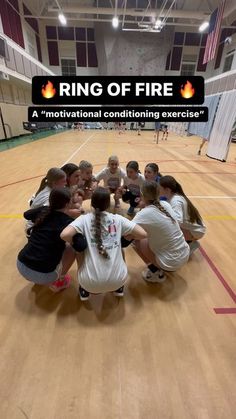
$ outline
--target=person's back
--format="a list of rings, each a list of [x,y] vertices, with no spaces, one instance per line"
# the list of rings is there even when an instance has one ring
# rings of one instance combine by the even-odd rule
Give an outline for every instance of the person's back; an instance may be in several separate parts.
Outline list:
[[[190,220],[190,216],[188,212],[188,204],[186,200],[183,196],[176,194],[169,200],[169,202],[175,214],[177,220],[182,230],[186,230],[191,231],[191,232],[193,236],[194,237],[198,239],[202,237],[205,233],[206,231],[206,227],[202,221],[202,223],[192,222]]]
[[[88,246],[85,252],[85,259],[79,271],[79,280],[81,284],[87,291],[96,293],[113,291],[118,288],[126,277],[127,273],[127,267],[123,259],[121,247],[121,235],[130,234],[134,225],[132,222],[117,214],[112,214],[104,211],[100,213],[101,236],[102,242],[107,252],[108,257],[104,259],[103,255],[98,253],[96,239],[96,226],[95,215],[92,213],[87,214],[74,221],[71,225],[75,227],[77,231],[81,232],[86,237]]]
[[[65,242],[60,237],[61,232],[73,219],[63,212],[57,211],[51,211],[45,218],[41,225],[33,227],[28,243],[25,246],[19,253],[19,260],[23,263],[27,264],[27,266],[34,270],[42,272],[48,272],[53,271],[60,261],[61,260],[61,256],[65,248]],[[43,211],[47,211],[49,207],[41,207],[29,210],[24,213],[24,217],[34,223],[38,216],[42,214]]]
[[[30,208],[33,209],[43,206],[49,206],[49,197],[51,192],[53,188],[62,187],[66,186],[66,175],[64,171],[58,168],[51,168],[47,173],[47,175],[43,178],[41,182],[38,190],[35,195],[31,198],[30,203]],[[27,238],[30,236],[30,231],[34,223],[29,219],[27,222],[25,228]]]
[[[95,211],[91,213],[81,216],[75,220],[62,232],[61,237],[66,241],[71,242],[75,234],[79,233],[86,237],[87,244],[87,248],[84,253],[84,259],[83,264],[79,263],[78,274],[80,298],[84,301],[88,299],[90,293],[102,293],[114,291],[117,296],[122,297],[124,284],[127,278],[127,267],[123,258],[121,246],[121,236],[133,236],[130,238],[140,239],[146,237],[146,233],[143,229],[127,219],[117,214],[111,214],[106,211],[110,205],[110,193],[107,188],[98,187],[93,193],[92,197],[91,204]]]
[[[31,209],[37,208],[43,206],[48,206],[49,202],[49,197],[51,190],[51,188],[47,186],[45,188],[38,193],[38,195],[33,198],[30,206]]]
[[[165,212],[160,211],[158,207],[154,205],[148,205],[137,214],[133,220],[134,222],[139,224],[147,233],[149,246],[153,253],[157,256],[161,263],[164,270],[174,270],[183,264],[183,260],[188,259],[189,251],[189,247],[186,242],[177,221],[175,223],[176,218],[174,212],[171,207],[167,202],[161,202],[161,206],[172,218],[168,217]]]
[[[42,180],[40,184],[39,188],[32,200],[30,204],[31,209],[46,205],[49,205],[49,196],[52,189],[56,187],[62,187],[66,185],[66,175],[64,171],[58,168],[52,168],[48,170],[47,174]]]
[[[190,241],[193,240],[198,240],[203,237],[206,231],[206,227],[203,222],[202,218],[199,212],[189,199],[185,194],[181,185],[170,175],[161,177],[160,182],[160,194],[166,197],[172,208],[174,212],[178,222],[184,234],[186,240]]]
[[[75,258],[75,250],[78,252],[83,251],[87,245],[84,238],[80,235],[75,236],[71,246],[66,244],[60,237],[62,231],[73,219],[67,215],[67,211],[70,205],[71,195],[69,188],[60,187],[62,188],[54,188],[51,192],[49,198],[49,207],[45,206],[29,210],[24,213],[24,217],[29,220],[34,224],[28,242],[18,254],[17,263],[18,272],[27,280],[37,284],[49,286],[55,293],[69,287],[71,281],[71,277],[67,273]]]

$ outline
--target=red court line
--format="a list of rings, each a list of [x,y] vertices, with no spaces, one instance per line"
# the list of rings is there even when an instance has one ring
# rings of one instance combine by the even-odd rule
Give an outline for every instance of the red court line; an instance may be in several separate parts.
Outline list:
[[[157,160],[157,162],[177,162],[190,162],[205,163],[209,163],[218,164],[223,162],[217,161],[207,160],[189,159],[184,160],[174,159],[168,159],[166,160]],[[231,166],[236,166],[236,163],[232,162],[224,162],[224,167]]]
[[[236,314],[236,308],[214,308],[215,313],[218,314]]]
[[[213,172],[208,172],[192,171],[178,171],[180,172],[172,171],[166,171],[166,173],[179,174],[200,174],[219,175],[236,175],[236,172],[234,173]],[[41,177],[42,177],[46,174],[42,174],[40,175],[39,175],[23,179],[10,183],[4,185],[0,185],[0,189],[3,188],[10,186],[12,186],[16,184],[24,182]],[[108,163],[107,162],[103,164],[100,164],[102,163],[92,165],[95,167],[100,166],[104,166]],[[146,161],[149,162],[149,161],[150,160]],[[143,163],[143,162],[144,161],[140,162]],[[120,163],[123,164],[123,162]]]
[[[38,175],[36,176],[35,176],[19,180],[8,184],[2,185],[1,184],[0,188],[4,188],[5,187],[14,185],[20,183],[31,180],[37,178],[45,176],[43,175]]]
[[[186,171],[177,171],[171,172],[167,171],[167,173],[180,174],[199,174],[220,175],[235,175],[236,173],[236,172],[231,173],[229,172],[214,172]],[[217,161],[210,161],[206,160],[202,161],[196,160],[186,160],[170,159],[168,160],[156,160],[157,163],[174,162],[188,162],[209,163],[220,163]],[[41,177],[45,176],[43,175],[38,175],[31,177],[27,178],[10,183],[4,185],[0,185],[0,189],[8,186],[12,186],[19,183],[24,182]],[[98,163],[93,165],[94,167],[107,165],[107,161],[104,163]],[[225,163],[225,167],[228,166],[236,166],[236,164],[234,163]],[[149,160],[144,160],[138,162],[140,163],[150,163],[150,158]],[[126,164],[127,162],[120,161],[121,164]]]
[[[218,175],[235,175],[236,173],[236,172],[231,173],[229,172],[208,172],[192,171],[193,172],[189,171],[174,171],[176,172],[171,171],[171,172],[167,170],[166,172],[165,170],[165,172],[177,174],[201,174]]]
[[[232,299],[235,304],[236,302],[236,295],[235,293],[225,279],[218,269],[214,263],[202,247],[200,247],[200,251],[210,267],[217,277],[221,283],[224,287],[227,292]]]

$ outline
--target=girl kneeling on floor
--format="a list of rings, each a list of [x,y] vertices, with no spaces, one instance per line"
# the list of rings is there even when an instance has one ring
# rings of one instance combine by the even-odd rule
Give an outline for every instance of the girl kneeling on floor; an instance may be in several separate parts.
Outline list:
[[[85,236],[88,246],[84,254],[84,262],[79,266],[78,277],[80,286],[79,289],[80,298],[83,302],[88,299],[90,293],[96,294],[114,291],[116,296],[122,297],[124,285],[127,279],[127,267],[122,255],[121,242],[121,236],[127,236],[138,240],[146,237],[146,233],[143,229],[127,219],[117,214],[111,214],[106,211],[110,205],[110,192],[107,188],[98,187],[93,193],[91,202],[94,212],[81,216],[72,222],[69,226],[65,228],[61,234],[61,238],[70,243],[76,233],[80,233]]]
[[[45,285],[49,286],[55,293],[70,286],[70,277],[66,274],[75,259],[75,250],[80,251],[84,250],[86,246],[86,242],[85,238],[77,234],[73,242],[75,249],[68,245],[59,237],[62,231],[73,219],[65,213],[70,206],[71,194],[69,188],[58,188],[52,190],[49,197],[49,206],[42,206],[38,208],[31,209],[25,212],[24,216],[27,220],[31,220],[34,224],[28,243],[24,247],[19,253],[17,261],[17,267],[21,275],[26,279],[36,284]]]
[[[133,222],[141,226],[147,233],[147,238],[139,241],[135,241],[134,248],[139,255],[148,266],[146,270],[141,274],[146,281],[153,282],[162,282],[166,279],[163,271],[175,271],[180,268],[188,261],[189,255],[189,247],[180,228],[170,204],[164,201],[160,203],[158,198],[159,194],[159,187],[157,183],[145,181],[141,189],[142,197],[145,207],[134,217]]]
[[[206,232],[206,228],[199,212],[189,199],[185,194],[180,184],[173,177],[168,175],[169,176],[163,176],[160,180],[160,194],[166,197],[174,212],[177,220],[183,233],[186,240],[190,247],[190,254],[191,254],[200,247],[198,240],[202,238]]]

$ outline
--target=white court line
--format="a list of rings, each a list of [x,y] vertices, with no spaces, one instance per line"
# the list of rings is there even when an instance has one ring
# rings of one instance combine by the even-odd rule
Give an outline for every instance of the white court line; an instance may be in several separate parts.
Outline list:
[[[188,195],[189,198],[207,199],[236,199],[236,196],[192,196]]]
[[[90,141],[95,134],[91,134],[93,135],[90,135],[86,141],[78,147],[74,153],[63,163],[62,162],[61,167],[68,163],[86,144]]]

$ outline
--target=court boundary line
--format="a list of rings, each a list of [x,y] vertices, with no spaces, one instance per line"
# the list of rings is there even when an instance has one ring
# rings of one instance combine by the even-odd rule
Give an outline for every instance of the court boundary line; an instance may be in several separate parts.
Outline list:
[[[68,163],[86,144],[90,141],[95,134],[96,133],[94,133],[90,135],[85,142],[80,145],[76,150],[65,162],[61,164],[61,167]]]
[[[61,167],[69,162],[84,146],[85,145],[90,141],[95,134],[96,133],[92,133],[85,141],[85,142],[80,145],[75,151],[65,162],[61,164]],[[44,176],[44,174],[41,174],[39,175],[27,178],[10,183],[4,185],[0,185],[0,189],[5,188],[5,187],[10,186],[23,182],[38,178]]]
[[[40,175],[39,175],[23,179],[10,183],[4,185],[0,185],[0,189],[3,188],[8,187],[6,186],[11,186],[19,183],[28,181],[34,179],[41,177],[43,177],[43,174],[42,174]]]
[[[221,283],[225,289],[227,293],[231,298],[236,305],[236,294],[223,276],[212,260],[208,255],[205,250],[201,247],[200,246],[200,251],[202,255],[215,275]],[[232,314],[236,313],[236,307],[234,308],[216,308],[212,309],[214,310],[216,314]]]
[[[218,314],[236,314],[236,308],[214,308],[215,313]]]

